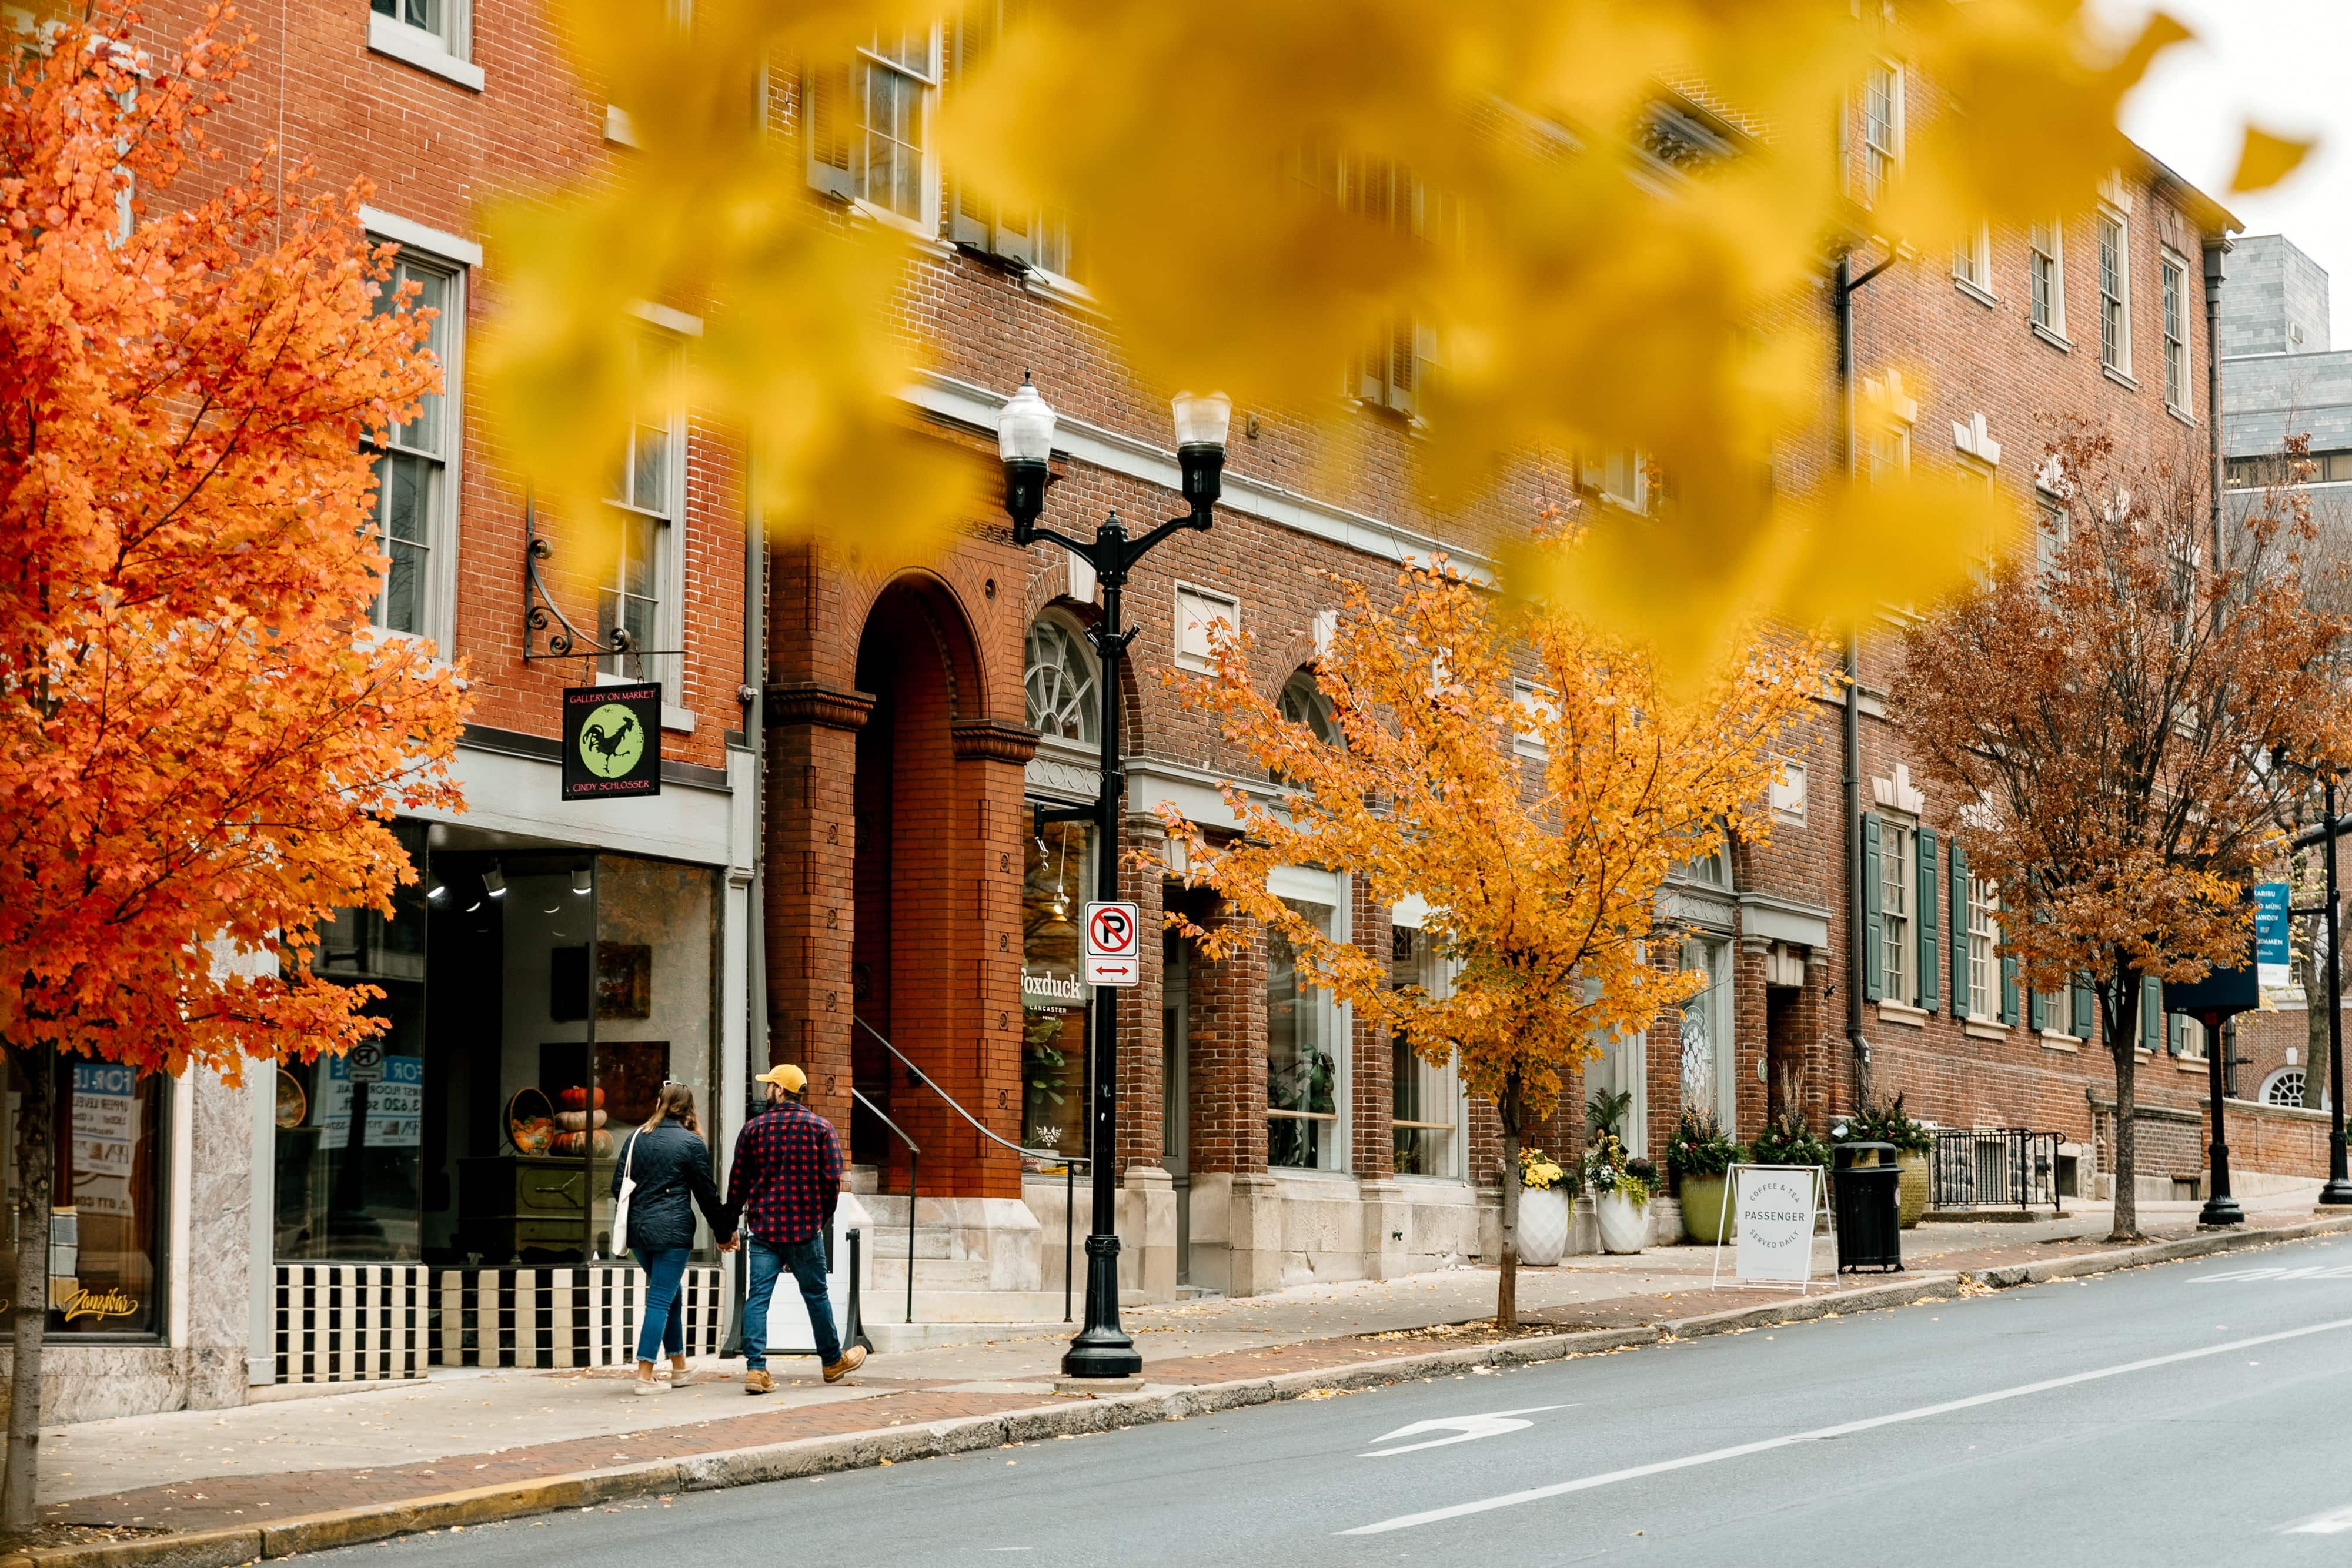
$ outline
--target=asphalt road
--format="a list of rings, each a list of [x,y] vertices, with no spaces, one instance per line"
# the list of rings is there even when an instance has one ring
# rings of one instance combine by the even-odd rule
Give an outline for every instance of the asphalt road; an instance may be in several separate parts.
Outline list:
[[[664,1561],[841,1565],[1017,1561],[1080,1564],[1656,1562],[1688,1568],[2052,1562],[2242,1564],[2352,1562],[2352,1473],[2343,1411],[2352,1397],[2352,1238],[1497,1373],[1457,1376],[1073,1439],[425,1536],[328,1555],[385,1563],[643,1568]]]

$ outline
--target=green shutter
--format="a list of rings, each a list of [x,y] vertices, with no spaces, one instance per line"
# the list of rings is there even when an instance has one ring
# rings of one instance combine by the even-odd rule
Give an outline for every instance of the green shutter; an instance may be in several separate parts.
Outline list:
[[[2152,977],[2143,978],[2141,995],[2140,1047],[2152,1054],[2162,1050],[2162,1004],[2160,982]]]
[[[1999,960],[2000,976],[2000,1020],[2003,1025],[2014,1027],[2018,1021],[2020,1009],[2017,962],[2014,957],[2004,955]]]
[[[1969,880],[1964,850],[1956,841],[1949,850],[1951,930],[1951,1010],[1954,1018],[1967,1018],[1970,1009],[1969,932]]]
[[[1883,936],[1883,887],[1880,858],[1881,821],[1875,813],[1864,813],[1861,821],[1863,861],[1863,936],[1864,999],[1874,1001],[1883,999],[1885,988]]]
[[[2072,988],[2072,1031],[2077,1038],[2086,1041],[2093,1036],[2094,991],[2086,977],[2077,976]]]
[[[2183,1023],[2183,1015],[2175,1012],[2167,1014],[2168,1036],[2168,1051],[2176,1057],[2184,1055]]]
[[[2026,995],[2029,1027],[2038,1033],[2046,1028],[2046,1020],[2043,992],[2032,988]]]
[[[1939,856],[1938,839],[1935,831],[1921,826],[1916,834],[1917,972],[1920,976],[1918,1003],[1931,1012],[1938,1009],[1941,964],[1939,925],[1940,900],[1937,890]]]

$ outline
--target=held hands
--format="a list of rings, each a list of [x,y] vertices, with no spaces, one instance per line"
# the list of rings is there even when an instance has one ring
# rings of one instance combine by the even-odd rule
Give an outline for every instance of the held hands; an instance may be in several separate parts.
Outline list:
[[[722,1254],[735,1251],[740,1246],[740,1234],[730,1234],[728,1238],[718,1244],[717,1250]]]

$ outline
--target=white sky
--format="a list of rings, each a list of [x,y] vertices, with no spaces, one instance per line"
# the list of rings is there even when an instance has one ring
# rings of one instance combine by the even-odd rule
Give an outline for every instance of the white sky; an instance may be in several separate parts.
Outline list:
[[[2246,234],[2283,233],[2330,273],[2334,346],[2352,348],[2352,97],[2346,76],[2352,64],[2352,5],[2344,0],[2162,0],[2162,6],[2196,32],[2197,39],[2167,52],[2125,106],[2124,129],[2134,140],[2229,207],[2244,222]],[[2242,126],[2251,120],[2279,134],[2320,135],[2323,144],[2290,178],[2266,193],[2232,197],[2226,187],[2235,168]],[[2091,0],[2091,10],[2134,27],[2155,7],[2147,0]]]

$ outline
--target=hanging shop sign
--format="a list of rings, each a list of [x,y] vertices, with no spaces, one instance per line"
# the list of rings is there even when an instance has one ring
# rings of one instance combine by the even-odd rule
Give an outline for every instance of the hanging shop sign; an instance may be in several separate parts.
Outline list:
[[[652,796],[660,794],[660,711],[662,688],[659,683],[566,688],[562,695],[563,719],[562,799],[567,801],[620,797]]]

